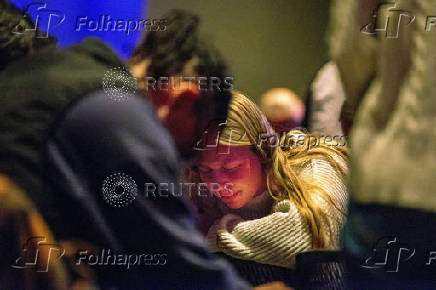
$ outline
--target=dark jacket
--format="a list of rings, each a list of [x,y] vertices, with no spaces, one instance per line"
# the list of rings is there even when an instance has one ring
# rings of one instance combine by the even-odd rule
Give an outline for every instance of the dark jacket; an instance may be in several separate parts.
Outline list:
[[[106,45],[95,39],[90,39],[68,49],[47,48],[36,55],[27,57],[9,65],[0,75],[0,171],[26,192],[49,226],[56,240],[81,241],[94,246],[91,248],[77,248],[77,257],[72,262],[87,263],[97,276],[98,284],[104,289],[115,287],[119,289],[247,289],[247,285],[237,278],[230,266],[210,254],[196,230],[184,196],[179,195],[178,188],[180,164],[171,139],[154,115],[146,101],[133,95],[116,101],[101,90],[103,77],[111,69],[124,66],[122,62]],[[123,207],[114,207],[113,203],[119,196],[107,194],[107,189],[111,184],[115,190],[117,184],[129,189],[135,188],[135,200]],[[176,185],[174,193],[171,188],[162,192],[159,196],[145,195],[144,186],[151,183],[156,185],[166,183]],[[114,263],[100,262],[95,265],[87,255],[92,254],[100,255],[103,250],[112,254],[105,256],[109,261],[115,260],[114,255],[121,257]],[[142,257],[143,262],[128,266],[122,261],[126,257]],[[118,183],[124,180],[131,183]]]

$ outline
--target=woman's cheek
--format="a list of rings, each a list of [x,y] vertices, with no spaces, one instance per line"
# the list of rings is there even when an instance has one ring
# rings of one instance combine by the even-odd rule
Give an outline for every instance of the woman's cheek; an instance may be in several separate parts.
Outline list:
[[[201,177],[200,175],[201,182],[204,183],[209,192],[212,193],[216,192],[219,188],[219,186],[217,186],[216,180],[214,178],[208,177]]]
[[[250,172],[248,170],[242,169],[229,175],[229,179],[234,180],[243,180],[249,178],[250,174]]]
[[[234,193],[232,192],[236,191],[236,188],[241,188],[241,186],[237,183],[230,181],[228,184],[224,185],[224,189],[230,192],[230,193]]]
[[[200,173],[200,178],[202,182],[207,183],[211,182],[214,179],[212,174],[210,173]]]

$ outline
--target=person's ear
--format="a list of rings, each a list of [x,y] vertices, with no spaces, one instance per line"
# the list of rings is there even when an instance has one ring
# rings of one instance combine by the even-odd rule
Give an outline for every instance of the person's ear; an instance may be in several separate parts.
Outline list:
[[[130,69],[133,75],[136,79],[138,84],[138,88],[141,90],[145,89],[145,77],[147,72],[147,68],[149,63],[149,59],[145,59],[141,61],[136,63],[130,63]]]
[[[198,99],[202,96],[197,86],[191,83],[187,82],[181,82],[178,87],[172,88],[171,87],[170,94],[173,100],[179,99],[184,100],[189,100],[193,101]]]
[[[173,96],[171,94],[168,90],[163,90],[156,88],[148,87],[147,92],[147,94],[156,108],[167,105],[167,106],[171,105]]]
[[[201,94],[196,85],[188,82],[183,82],[178,84],[178,86],[170,84],[167,88],[163,89],[157,88],[159,87],[148,88],[148,92],[153,102],[157,108],[163,106],[168,106],[170,109],[175,103],[180,104],[184,104],[193,102],[200,98]]]
[[[185,113],[185,114],[193,110],[194,103],[201,97],[199,90],[194,86],[189,87],[185,87],[181,86],[181,87],[174,89],[169,90],[171,91],[164,91],[168,94],[161,94],[161,98],[160,103],[162,108],[160,108],[162,114],[164,114],[168,117],[175,117]]]
[[[157,115],[160,120],[166,120],[168,116],[170,109],[170,107],[172,104],[171,100],[172,98],[168,90],[159,90],[156,88],[152,88],[148,87],[147,91],[146,89],[146,94],[149,100],[150,100]]]

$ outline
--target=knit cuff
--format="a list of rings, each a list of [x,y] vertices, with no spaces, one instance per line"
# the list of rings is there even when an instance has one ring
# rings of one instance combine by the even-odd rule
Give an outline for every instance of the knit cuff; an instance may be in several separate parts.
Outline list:
[[[236,224],[240,222],[245,221],[242,218],[236,215],[232,214],[227,214],[220,219],[215,222],[209,229],[206,238],[207,243],[209,247],[212,252],[220,252],[218,241],[220,233],[225,232],[231,232]]]

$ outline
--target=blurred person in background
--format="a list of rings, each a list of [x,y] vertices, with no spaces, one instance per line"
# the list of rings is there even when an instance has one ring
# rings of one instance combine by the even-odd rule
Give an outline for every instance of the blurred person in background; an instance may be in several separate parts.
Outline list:
[[[231,86],[224,84],[224,79],[230,76],[220,54],[215,47],[206,41],[205,37],[201,36],[198,31],[199,23],[199,17],[192,13],[181,10],[173,10],[162,16],[168,23],[166,31],[155,31],[147,33],[144,39],[137,45],[129,62],[132,72],[138,81],[138,87],[151,102],[158,117],[175,139],[176,145],[185,159],[192,155],[194,144],[200,138],[199,134],[215,116],[225,116],[226,112],[223,108],[229,102]],[[213,78],[219,82],[213,87],[208,85],[199,88],[198,77],[204,77],[207,84]],[[212,98],[215,102],[204,102]]]
[[[349,185],[351,200],[348,219],[344,229],[344,249],[350,273],[349,281],[351,289],[434,289],[436,285],[436,269],[431,251],[435,249],[436,234],[436,196],[434,192],[436,167],[436,138],[435,123],[436,101],[434,82],[436,34],[432,31],[434,27],[433,19],[428,15],[436,15],[436,1],[401,0],[391,4],[376,0],[366,1],[333,1],[329,41],[331,58],[336,62],[344,88],[346,101],[342,113],[352,124],[350,149],[351,159]]]
[[[260,106],[273,128],[280,136],[284,133],[286,133],[292,129],[300,127],[301,128],[305,113],[305,105],[296,94],[289,89],[285,88],[275,88],[268,91],[261,96]]]
[[[341,120],[345,120],[345,116],[341,115],[342,108],[344,101],[344,91],[337,66],[334,62],[329,61],[318,71],[315,78],[310,86],[309,93],[306,100],[307,107],[306,105],[305,127],[312,133],[314,133],[331,136],[343,136],[342,124]]]

